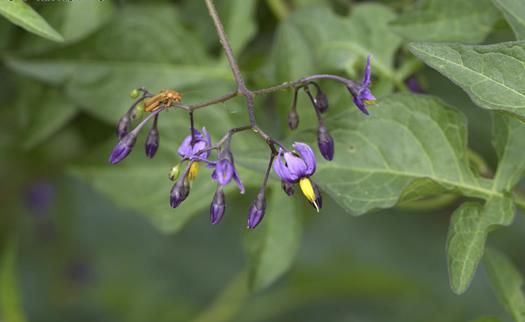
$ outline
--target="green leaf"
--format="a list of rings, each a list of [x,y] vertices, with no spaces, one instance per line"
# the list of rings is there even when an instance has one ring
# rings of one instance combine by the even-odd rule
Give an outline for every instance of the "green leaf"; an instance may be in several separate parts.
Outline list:
[[[406,39],[412,41],[448,41],[470,43],[478,43],[484,40],[499,17],[499,14],[492,4],[490,0],[428,0],[423,2],[419,2],[416,8],[405,13],[391,24],[393,30],[400,34]]]
[[[48,88],[31,101],[31,105],[26,107],[29,116],[28,120],[28,124],[23,133],[24,137],[23,139],[24,143],[23,145],[25,149],[30,149],[41,143],[59,130],[73,118],[78,112],[76,106],[62,96],[60,92],[54,89]]]
[[[488,273],[491,283],[500,302],[511,315],[516,322],[525,322],[525,295],[522,290],[523,284],[523,278],[519,271],[506,255],[498,251],[492,249],[488,249],[484,258],[484,263]]]
[[[256,1],[254,0],[229,0],[225,1],[218,1],[217,4],[220,16],[222,21],[231,46],[233,50],[234,54],[238,55],[247,44],[250,39],[255,35],[256,31],[255,17]]]
[[[498,168],[494,180],[494,189],[509,191],[517,184],[523,175],[525,170],[525,159],[522,154],[525,150],[525,124],[511,117],[498,113],[494,113],[493,118],[493,142],[499,158]]]
[[[495,317],[484,317],[471,321],[474,322],[500,322],[501,320],[499,318]]]
[[[393,78],[393,61],[394,55],[401,43],[401,39],[389,30],[388,22],[396,17],[394,12],[387,7],[376,4],[362,4],[355,7],[350,17],[339,17],[327,8],[312,8],[298,11],[281,25],[279,31],[272,61],[275,65],[276,81],[284,81],[307,75],[313,71],[320,71],[324,69],[338,69],[347,71],[352,76],[356,75],[356,66],[362,66],[368,54],[372,54],[374,62],[374,68],[382,75]]]
[[[250,266],[249,275],[249,284],[251,289],[256,290],[260,290],[268,286],[288,270],[293,262],[296,253],[299,247],[302,230],[302,225],[299,217],[300,213],[293,202],[287,195],[282,192],[279,184],[274,184],[269,198],[267,198],[267,206],[265,218],[255,230],[247,231],[245,243]]]
[[[466,138],[465,117],[456,110],[431,97],[406,94],[387,96],[371,108],[371,115],[367,117],[352,107],[328,120],[336,145],[335,159],[331,162],[320,162],[314,179],[345,209],[356,214],[362,214],[372,209],[393,207],[401,199],[412,200],[447,190],[457,191],[473,197],[486,198],[502,195],[493,189],[490,181],[474,175],[470,169],[466,154]]]
[[[464,89],[474,102],[481,107],[489,109],[511,112],[520,117],[525,119],[525,85],[521,77],[525,72],[525,42],[509,42],[494,45],[480,46],[470,46],[458,44],[422,43],[411,44],[409,48],[412,52],[427,64],[438,71]]]
[[[456,293],[460,294],[464,292],[470,284],[473,278],[479,262],[483,255],[488,232],[492,230],[497,226],[507,226],[511,224],[515,214],[515,210],[513,202],[510,198],[504,197],[496,197],[488,200],[484,205],[474,202],[468,202],[464,204],[454,212],[450,223],[447,242],[448,265],[451,289]]]
[[[517,39],[521,40],[525,40],[525,2],[518,0],[492,0],[495,5],[501,10],[505,17],[505,18],[510,25],[516,35]]]
[[[5,321],[14,322],[23,322],[27,320],[22,309],[21,298],[17,284],[16,269],[16,260],[17,256],[16,243],[12,241],[9,241],[3,250],[0,263],[0,315]]]
[[[0,8],[0,14],[7,18],[11,22],[23,28],[28,31],[50,40],[60,42],[64,40],[62,36],[52,27],[35,11],[23,0],[11,0],[9,1],[2,1]]]

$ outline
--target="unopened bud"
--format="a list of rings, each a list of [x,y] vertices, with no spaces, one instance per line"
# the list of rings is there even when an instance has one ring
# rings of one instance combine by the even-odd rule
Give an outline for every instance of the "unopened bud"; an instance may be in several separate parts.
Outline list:
[[[135,106],[131,112],[131,119],[134,120],[140,119],[143,117],[144,113],[144,102],[142,101]]]
[[[330,161],[333,160],[334,154],[334,141],[327,128],[323,125],[321,125],[318,129],[318,145],[320,152],[325,159]]]
[[[140,93],[139,89],[133,89],[130,93],[130,97],[133,99],[135,99],[139,97]]]
[[[177,180],[180,174],[180,163],[171,168],[171,169],[169,173],[169,178],[172,182],[173,181]]]
[[[256,199],[251,206],[249,210],[247,225],[248,229],[254,229],[261,222],[263,218],[265,213],[266,203],[264,192],[259,192],[259,193],[256,198]]]
[[[212,224],[218,224],[221,220],[224,214],[225,210],[225,196],[223,190],[221,186],[219,186],[216,191],[212,202],[210,208],[210,220]]]
[[[293,184],[283,180],[281,182],[281,186],[283,190],[288,196],[292,196],[295,192],[295,189]]]
[[[320,209],[321,209],[323,204],[321,191],[320,190],[318,186],[315,182],[311,181],[315,195],[315,202],[319,210]],[[314,205],[313,205],[314,207],[316,206]]]
[[[116,132],[118,138],[121,139],[127,135],[128,134],[131,121],[130,117],[129,117],[128,113],[127,113],[122,116],[117,125]]]
[[[173,208],[177,208],[188,196],[190,192],[190,185],[189,181],[184,178],[180,178],[174,185],[171,191],[170,196],[170,206]]]
[[[132,150],[133,147],[136,142],[137,137],[135,132],[131,132],[120,140],[117,145],[113,149],[109,158],[109,162],[112,164],[116,164],[120,162],[128,156]]]
[[[299,116],[295,110],[293,110],[289,112],[288,117],[288,125],[291,130],[295,130],[298,127],[299,123]]]
[[[325,93],[319,89],[318,90],[315,99],[315,106],[317,110],[321,113],[325,113],[328,110],[329,106],[328,99]]]
[[[154,126],[149,130],[145,143],[145,151],[146,155],[150,158],[154,157],[158,149],[159,145],[159,132],[156,126]]]

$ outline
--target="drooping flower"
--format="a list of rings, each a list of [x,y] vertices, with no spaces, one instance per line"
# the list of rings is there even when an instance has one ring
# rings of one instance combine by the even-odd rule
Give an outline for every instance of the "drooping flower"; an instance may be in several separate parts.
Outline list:
[[[364,113],[368,115],[369,113],[366,106],[374,103],[376,99],[371,92],[369,88],[371,84],[371,57],[370,54],[367,58],[367,63],[365,67],[362,83],[355,87],[349,86],[348,89],[353,96],[353,100],[356,106]]]
[[[282,181],[290,183],[298,183],[303,194],[312,205],[319,211],[320,206],[317,200],[319,199],[319,190],[315,188],[315,184],[309,179],[316,172],[316,159],[313,151],[307,144],[296,142],[292,147],[296,150],[293,152],[285,152],[280,148],[278,155],[273,164],[274,172],[280,177]]]
[[[240,179],[234,164],[233,154],[228,150],[223,150],[219,155],[219,160],[214,164],[215,169],[212,174],[212,179],[222,186],[226,185],[233,179],[239,187],[241,194],[245,193],[245,189]]]
[[[209,155],[210,151],[205,149],[211,148],[211,137],[203,126],[202,133],[196,129],[192,128],[193,135],[188,135],[182,142],[178,149],[178,154],[183,158],[191,160],[204,161]],[[192,162],[188,174],[188,178],[191,182],[195,178],[198,173],[199,167],[199,162]]]

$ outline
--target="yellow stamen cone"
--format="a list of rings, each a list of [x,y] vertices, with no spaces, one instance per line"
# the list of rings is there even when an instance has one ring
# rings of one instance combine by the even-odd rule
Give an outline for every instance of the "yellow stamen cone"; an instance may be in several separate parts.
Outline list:
[[[195,162],[193,162],[190,167],[187,177],[189,181],[191,181],[195,179],[198,173],[199,169],[199,163]]]
[[[317,204],[315,191],[311,182],[309,178],[301,178],[299,182],[299,185],[303,194],[311,204],[313,204],[317,211],[318,213],[319,211],[319,207]]]

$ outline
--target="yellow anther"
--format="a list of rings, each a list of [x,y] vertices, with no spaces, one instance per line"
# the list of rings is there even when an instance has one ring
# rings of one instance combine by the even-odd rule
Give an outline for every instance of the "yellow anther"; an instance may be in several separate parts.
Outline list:
[[[373,100],[363,100],[364,104],[367,105],[374,105],[375,103],[375,101]]]
[[[199,169],[199,163],[195,162],[193,162],[190,167],[187,177],[189,181],[190,181],[194,180],[198,173]]]
[[[301,178],[299,182],[299,185],[303,194],[311,204],[313,204],[317,211],[318,213],[319,211],[319,207],[316,200],[316,194],[312,184],[309,178]]]

